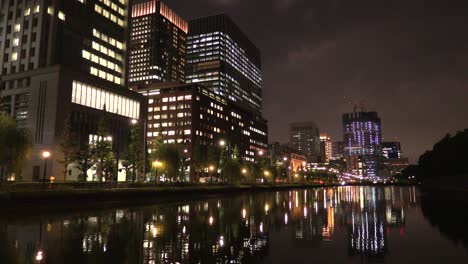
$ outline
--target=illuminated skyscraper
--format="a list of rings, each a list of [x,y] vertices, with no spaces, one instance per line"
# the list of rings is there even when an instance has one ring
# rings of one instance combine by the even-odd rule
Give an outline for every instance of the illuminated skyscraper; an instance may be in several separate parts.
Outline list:
[[[128,0],[59,0],[51,1],[41,0],[33,1],[15,0],[5,1],[1,0],[0,8],[0,109],[6,111],[17,120],[18,125],[30,129],[34,146],[31,159],[23,170],[23,180],[37,180],[44,175],[54,175],[57,180],[62,180],[63,166],[56,161],[62,159],[59,149],[60,136],[66,120],[70,120],[72,130],[80,144],[88,143],[89,135],[96,133],[99,120],[105,115],[111,124],[110,136],[121,139],[114,142],[114,150],[123,150],[132,119],[140,119],[146,110],[144,97],[127,89],[127,68],[128,4]],[[45,150],[52,152],[53,162],[47,166],[47,172],[43,173],[45,165],[40,153]]]
[[[132,6],[131,23],[131,34],[129,64],[129,82],[130,86],[139,86],[156,82],[170,82],[174,81],[185,82],[185,72],[186,40],[188,29],[188,23],[161,1],[157,0],[136,0]]]
[[[324,162],[328,162],[332,157],[332,143],[331,138],[329,135],[325,134],[321,134],[320,137],[320,146],[321,150],[322,158]]]
[[[379,167],[379,160],[382,151],[381,132],[381,121],[376,112],[365,112],[363,108],[358,112],[355,108],[355,112],[343,114],[344,151],[344,155],[348,162],[348,170],[359,175],[372,177],[377,175]]]
[[[318,126],[312,122],[299,122],[290,124],[290,143],[292,147],[300,151],[306,155],[309,162],[317,162],[321,155],[320,142],[320,135]]]
[[[231,18],[225,15],[217,15],[201,18],[190,21],[190,30],[187,45],[187,83],[201,83],[213,90],[214,92],[223,96],[243,108],[251,110],[256,114],[261,115],[262,107],[262,87],[261,58],[259,49],[255,46],[231,19]]]

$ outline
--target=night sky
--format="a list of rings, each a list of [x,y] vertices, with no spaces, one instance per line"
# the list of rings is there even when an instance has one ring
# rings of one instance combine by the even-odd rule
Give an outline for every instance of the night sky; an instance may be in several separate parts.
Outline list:
[[[269,141],[288,142],[288,124],[295,121],[314,121],[319,125],[321,132],[327,132],[332,135],[334,141],[342,139],[341,113],[352,111],[355,102],[366,101],[368,110],[377,111],[382,119],[384,140],[398,140],[402,142],[403,151],[414,162],[426,150],[447,133],[452,133],[468,127],[468,5],[463,1],[437,0],[252,0],[164,0],[167,4],[183,17],[189,19],[212,14],[225,13],[230,15],[262,52],[264,116],[269,120]]]

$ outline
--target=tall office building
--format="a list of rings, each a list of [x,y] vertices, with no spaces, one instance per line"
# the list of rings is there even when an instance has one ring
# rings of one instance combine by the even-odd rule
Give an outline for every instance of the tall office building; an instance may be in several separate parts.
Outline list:
[[[364,108],[359,110],[355,109],[354,112],[343,114],[343,131],[344,135],[343,139],[344,143],[344,155],[347,160],[347,163],[349,172],[355,173],[364,176],[372,177],[377,176],[379,168],[379,160],[382,152],[381,131],[381,121],[376,112],[366,112]]]
[[[65,122],[68,118],[80,144],[88,143],[90,136],[96,133],[99,120],[104,116],[110,121],[110,136],[121,139],[113,141],[113,147],[116,152],[126,144],[126,136],[130,128],[130,120],[144,118],[146,110],[146,101],[144,97],[127,89],[127,66],[128,12],[129,8],[127,0],[40,0],[34,1],[10,0],[0,2],[0,85],[1,109],[11,114],[18,122],[20,126],[30,128],[34,146],[32,159],[23,170],[23,179],[28,180],[37,180],[42,177],[45,165],[39,154],[45,150],[51,151],[54,162],[48,165],[44,175],[54,175],[57,180],[61,180],[63,166],[56,161],[60,159],[61,152],[58,145]]]
[[[332,157],[332,142],[331,137],[327,134],[321,134],[320,137],[320,144],[322,160],[324,162],[329,162],[329,161]]]
[[[192,159],[195,145],[203,147],[210,145],[218,146],[220,141],[224,141],[228,150],[232,151],[237,145],[239,152],[240,158],[245,161],[253,162],[258,155],[266,155],[268,141],[266,124],[251,112],[240,108],[222,96],[216,94],[210,89],[200,84],[160,83],[154,83],[138,91],[149,98],[149,110],[147,135],[149,150],[152,150],[152,141],[154,137],[161,136],[164,143],[174,144],[175,143],[184,148],[184,155]]]
[[[190,21],[189,25],[190,29],[187,44],[187,83],[200,83],[211,89],[216,93],[221,95],[243,108],[251,110],[257,115],[261,115],[262,109],[262,87],[261,58],[260,51],[228,16],[224,15],[217,15],[201,18]]]
[[[140,86],[157,82],[170,82],[175,81],[184,82],[186,66],[185,58],[186,54],[186,41],[188,29],[188,23],[161,1],[157,0],[135,0],[132,7],[131,18],[131,34],[129,64],[129,86]]]
[[[299,122],[290,124],[290,143],[292,147],[302,152],[306,155],[309,162],[317,162],[321,156],[320,141],[320,135],[318,126],[313,122]]]

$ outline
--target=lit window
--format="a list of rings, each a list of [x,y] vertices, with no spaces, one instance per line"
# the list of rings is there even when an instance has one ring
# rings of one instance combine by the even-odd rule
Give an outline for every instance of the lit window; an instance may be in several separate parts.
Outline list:
[[[14,32],[19,32],[21,29],[21,25],[19,24],[15,24],[14,28]]]
[[[62,20],[63,21],[65,21],[65,14],[61,11],[59,11],[58,14],[58,18]]]
[[[14,38],[13,41],[13,46],[16,47],[19,45],[19,38]]]
[[[30,15],[31,11],[31,8],[27,8],[25,11],[24,16],[26,16]]]
[[[15,53],[12,53],[11,57],[11,61],[17,61],[18,57],[18,53],[17,52],[13,52]]]
[[[39,13],[40,11],[40,5],[36,5],[35,10],[34,8],[34,13]]]

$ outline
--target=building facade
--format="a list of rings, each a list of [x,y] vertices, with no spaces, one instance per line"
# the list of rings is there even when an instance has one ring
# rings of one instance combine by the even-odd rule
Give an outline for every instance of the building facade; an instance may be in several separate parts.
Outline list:
[[[188,23],[161,1],[157,0],[135,0],[132,7],[131,18],[130,52],[129,59],[129,86],[136,87],[156,82],[171,82],[176,81],[185,82],[186,54],[186,41],[188,29]]]
[[[109,137],[122,139],[113,143],[114,150],[118,152],[124,148],[126,136],[131,126],[131,119],[144,120],[146,111],[146,101],[144,97],[127,89],[127,64],[128,14],[129,8],[127,0],[89,0],[83,1],[53,0],[24,1],[20,0],[0,1],[0,85],[1,109],[11,114],[20,126],[30,129],[34,146],[32,157],[23,171],[23,180],[39,180],[45,166],[40,153],[46,150],[51,152],[53,158],[44,175],[54,176],[58,180],[62,180],[63,166],[57,162],[61,157],[59,146],[60,137],[66,120],[70,120],[72,129],[76,134],[79,144],[89,143],[90,135],[96,134],[99,120],[105,116],[110,122],[111,131]]]
[[[321,152],[322,162],[329,162],[332,157],[332,141],[331,137],[327,134],[321,134],[320,137],[320,146]]]
[[[344,146],[343,141],[336,141],[332,143],[332,155],[334,159],[339,159],[344,157]]]
[[[217,15],[201,18],[190,21],[189,26],[189,34],[187,44],[187,83],[200,83],[211,89],[217,94],[222,95],[230,101],[242,108],[247,109],[260,116],[262,111],[262,84],[261,61],[260,51],[228,16],[224,15]]]
[[[305,154],[309,162],[317,162],[321,156],[320,141],[320,134],[318,126],[312,122],[298,122],[290,124],[290,143],[291,147]]]
[[[386,159],[391,158],[393,159],[402,157],[401,148],[401,143],[399,142],[383,142],[382,145],[382,153],[383,157],[388,158]]]
[[[379,166],[379,162],[382,151],[382,144],[381,140],[382,136],[381,129],[381,120],[376,112],[354,111],[355,112],[343,114],[343,131],[344,155],[347,161],[348,168],[348,172],[367,177],[373,177],[378,176]]]
[[[224,141],[231,152],[237,145],[241,160],[253,162],[268,149],[267,124],[264,119],[260,119],[249,111],[245,111],[210,89],[199,84],[163,83],[150,85],[138,91],[149,99],[147,137],[149,150],[152,151],[152,141],[160,135],[165,144],[178,144],[187,156],[191,159],[196,159],[194,152],[195,147],[218,146],[220,141]]]

